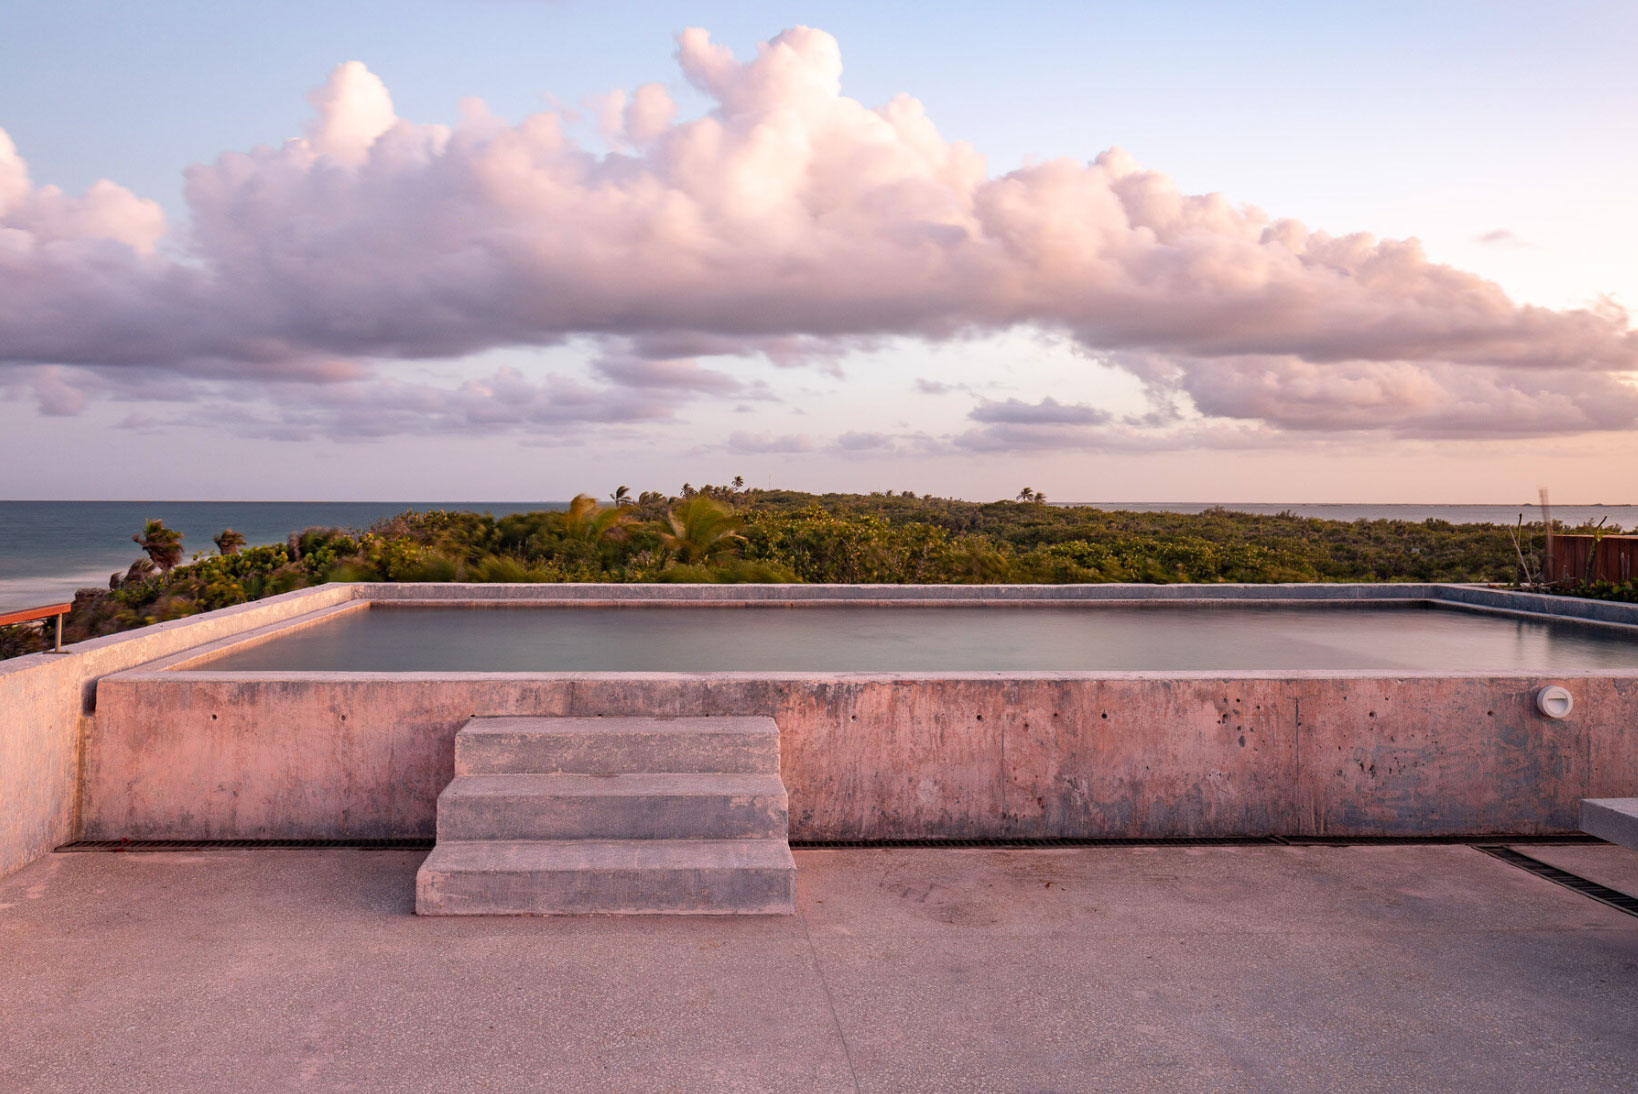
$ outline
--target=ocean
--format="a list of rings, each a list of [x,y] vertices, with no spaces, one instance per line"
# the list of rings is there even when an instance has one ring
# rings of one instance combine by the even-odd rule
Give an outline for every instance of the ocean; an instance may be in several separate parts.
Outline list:
[[[211,502],[189,501],[0,501],[0,612],[72,599],[76,588],[93,585],[105,588],[113,571],[123,571],[143,553],[131,537],[141,531],[146,520],[159,519],[183,534],[184,558],[215,551],[212,538],[229,527],[245,536],[249,545],[284,543],[289,533],[316,526],[361,530],[407,510],[450,509],[485,512],[498,516],[514,512],[566,507],[567,502]]]
[[[7,501],[0,501],[0,612],[68,600],[79,586],[106,586],[110,573],[124,570],[142,553],[131,539],[148,519],[159,519],[183,533],[184,556],[214,551],[212,537],[230,527],[244,535],[250,544],[282,543],[290,532],[314,526],[362,529],[406,510],[454,509],[487,512],[497,516],[515,512],[564,507],[567,502],[389,502]],[[1285,512],[1333,520],[1445,520],[1457,523],[1515,523],[1522,514],[1526,522],[1541,519],[1535,505],[1398,505],[1221,503],[1087,502],[1100,509],[1197,513],[1218,504],[1233,510],[1269,515]],[[1638,505],[1565,505],[1553,507],[1553,517],[1567,526],[1606,518],[1606,527],[1638,528]]]

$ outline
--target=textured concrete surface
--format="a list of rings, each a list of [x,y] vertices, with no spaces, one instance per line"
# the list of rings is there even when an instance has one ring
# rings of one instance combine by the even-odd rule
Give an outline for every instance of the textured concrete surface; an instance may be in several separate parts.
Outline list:
[[[455,737],[456,775],[438,798],[438,845],[418,870],[416,910],[419,915],[732,914],[790,915],[795,906],[795,866],[787,840],[788,799],[779,775],[779,732],[771,718],[492,718],[470,720]]]
[[[1638,797],[1586,799],[1582,801],[1580,825],[1583,831],[1624,847],[1638,849]]]
[[[1628,728],[1638,724],[1638,675],[1562,677],[1448,675],[1011,673],[923,674],[231,674],[140,671],[102,680],[98,719],[84,750],[82,838],[217,838],[430,836],[437,795],[453,775],[453,736],[471,716],[772,716],[781,730],[781,773],[790,796],[791,835],[799,839],[1019,836],[1081,836],[1529,834],[1577,831],[1580,799],[1621,794],[1638,785],[1638,758]],[[1533,693],[1545,682],[1563,683],[1576,695],[1575,713],[1557,722],[1536,712]]]
[[[611,775],[549,774],[471,775],[455,778],[439,797],[437,823],[439,840],[622,839],[784,839],[787,831],[787,796],[777,774],[664,773]]]
[[[307,793],[313,768],[280,762],[227,735],[211,737],[220,707],[166,707],[178,720],[151,725],[153,740],[110,740],[93,712],[101,680],[135,666],[190,656],[214,643],[237,641],[261,627],[369,598],[442,603],[473,601],[612,603],[661,600],[744,603],[830,600],[1001,603],[1200,599],[1233,601],[1435,599],[1480,610],[1517,610],[1627,623],[1638,621],[1638,606],[1524,594],[1469,586],[1390,584],[1235,586],[804,586],[450,585],[329,585],[75,645],[64,655],[40,654],[0,665],[0,878],[76,834],[162,835],[180,822],[154,803],[170,800],[186,812],[186,835],[401,835],[430,833],[435,795],[451,775],[450,746],[457,722],[399,710],[397,725],[380,722],[359,740],[337,731],[358,691],[318,695],[319,709],[295,712],[318,719],[318,741],[291,741],[289,727],[257,725],[283,747],[301,746],[330,769]],[[1576,694],[1578,704],[1601,703],[1574,744],[1585,749],[1585,797],[1631,793],[1638,756],[1623,744],[1633,677],[1610,676],[1598,694]],[[958,823],[938,829],[956,835],[964,791],[918,773],[883,787],[884,818],[837,817],[817,808],[797,821],[800,834],[840,836],[898,829],[950,791]],[[1414,812],[1421,772],[1440,755],[1440,739],[1424,730],[1415,748],[1381,751],[1379,742],[1362,739],[1343,761],[1392,780],[1381,789],[1390,824],[1404,824]],[[1174,811],[1165,787],[1159,790],[1162,813],[1145,832],[1207,831],[1234,811],[1232,800],[1219,806],[1218,770],[1205,755],[1201,800]],[[1383,816],[1358,815],[1349,798],[1307,792],[1279,805],[1308,819],[1299,831],[1339,831],[1361,819],[1365,831],[1382,830]],[[1050,794],[1035,793],[1044,815],[1058,808],[1081,818],[1087,832],[1109,830],[1107,819],[1088,815],[1081,799],[1094,785],[1082,771],[1058,774]],[[538,699],[529,713],[562,713],[577,705],[563,688],[485,689],[485,701]],[[773,695],[766,689],[754,696],[742,690],[713,705],[695,693],[672,702],[731,714],[773,714]],[[1021,834],[1051,826],[1051,818],[1031,819],[1029,786],[1001,803],[1006,833]],[[76,778],[89,759],[106,783],[93,785],[91,833],[80,828],[86,793]],[[1494,802],[1459,817],[1434,818],[1445,832],[1496,814]],[[955,782],[1006,780],[983,754],[977,770],[956,771]],[[1533,725],[1517,721],[1500,728],[1508,751],[1531,739]],[[141,798],[156,766],[177,776],[152,801]],[[837,723],[816,739],[818,747],[852,746]],[[609,710],[621,692],[602,689],[578,705]],[[263,692],[210,695],[211,702],[264,700]],[[1557,812],[1541,823],[1552,831],[1574,826]],[[108,792],[123,781],[137,797],[126,802]],[[158,741],[181,737],[181,754],[167,754]],[[880,773],[852,772],[854,781],[881,782]],[[939,743],[941,727],[917,729]],[[921,803],[906,817],[906,795]]]
[[[349,851],[230,851],[195,854],[56,854],[1,882],[0,1090],[144,1091],[329,1089],[734,1091],[1303,1090],[1616,1091],[1638,1082],[1638,920],[1461,846],[1104,848],[1051,851],[799,851],[800,915],[783,919],[425,919],[410,914],[417,853]]]
[[[455,737],[455,775],[568,772],[587,774],[616,774],[634,772],[779,772],[779,730],[771,718],[501,718],[474,719],[465,724]]]
[[[352,586],[329,585],[148,627],[71,645],[62,653],[41,653],[0,662],[0,878],[73,837],[77,818],[77,775],[84,737],[90,733],[97,681],[104,676],[160,659],[201,644],[222,640],[352,599],[356,592]]]
[[[1601,844],[1525,845],[1515,846],[1513,850],[1638,899],[1638,851],[1610,843]]]
[[[416,912],[420,915],[514,915],[655,914],[790,915],[794,909],[796,871],[791,850],[783,838],[749,839],[457,841],[439,843],[417,871]]]

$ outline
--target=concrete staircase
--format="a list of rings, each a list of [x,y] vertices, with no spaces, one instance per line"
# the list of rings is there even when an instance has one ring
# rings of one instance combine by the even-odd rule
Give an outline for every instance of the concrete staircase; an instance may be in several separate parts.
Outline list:
[[[419,915],[678,914],[790,914],[794,911],[795,867],[787,839],[787,795],[779,773],[779,733],[771,717],[653,718],[507,718],[471,718],[455,738],[455,777],[437,799],[437,844],[418,872],[416,910]]]

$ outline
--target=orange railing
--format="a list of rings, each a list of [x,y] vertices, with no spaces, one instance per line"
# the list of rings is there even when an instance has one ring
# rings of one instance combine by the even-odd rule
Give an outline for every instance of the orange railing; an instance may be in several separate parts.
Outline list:
[[[62,627],[63,617],[72,609],[72,603],[61,603],[14,611],[7,613],[0,613],[0,626],[44,620],[55,616],[55,652],[62,652]]]

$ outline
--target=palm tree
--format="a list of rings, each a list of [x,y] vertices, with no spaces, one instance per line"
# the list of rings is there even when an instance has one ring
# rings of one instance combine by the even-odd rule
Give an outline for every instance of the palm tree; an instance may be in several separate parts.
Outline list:
[[[744,539],[740,532],[743,521],[722,504],[709,496],[701,494],[689,499],[667,514],[668,532],[661,532],[661,540],[664,546],[675,553],[679,561],[688,564],[707,562],[733,549],[735,539]]]
[[[236,555],[246,543],[246,538],[229,527],[213,539],[220,555]]]
[[[742,476],[737,475],[732,478],[732,486],[735,491],[740,491],[744,489],[744,480]]]
[[[630,495],[629,487],[625,485],[620,485],[610,496],[612,501],[618,506],[625,506],[635,504]]]
[[[563,530],[565,538],[592,543],[623,538],[634,517],[622,506],[601,507],[591,495],[580,494],[573,499],[563,517]]]
[[[182,534],[165,526],[162,520],[153,519],[146,522],[142,533],[131,538],[138,543],[147,555],[162,572],[168,572],[181,561],[183,551],[181,546]]]

